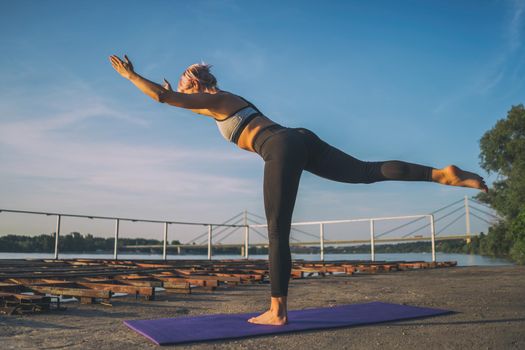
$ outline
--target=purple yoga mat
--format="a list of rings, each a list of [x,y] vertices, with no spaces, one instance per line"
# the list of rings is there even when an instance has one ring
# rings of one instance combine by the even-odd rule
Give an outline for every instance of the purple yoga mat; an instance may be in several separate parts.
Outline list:
[[[174,318],[166,318],[151,320],[130,320],[124,322],[127,326],[150,339],[157,344],[162,345],[211,340],[227,339],[310,330],[354,326],[447,314],[452,312],[445,310],[394,304],[379,302],[344,305],[325,308],[312,308],[300,310],[288,310],[288,324],[282,326],[260,325],[247,322],[249,318],[258,315],[262,312],[229,314],[216,314],[200,316],[185,316]]]

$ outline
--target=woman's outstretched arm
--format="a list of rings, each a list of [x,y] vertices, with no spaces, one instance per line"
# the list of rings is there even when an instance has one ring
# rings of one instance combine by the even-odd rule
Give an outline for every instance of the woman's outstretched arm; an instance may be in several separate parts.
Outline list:
[[[124,56],[125,60],[121,60],[117,55],[111,55],[110,59],[112,66],[120,75],[129,80],[144,93],[156,101],[187,109],[217,109],[221,100],[213,94],[200,93],[190,94],[186,94],[173,91],[169,83],[165,79],[164,87],[147,79],[135,72],[132,64],[127,55]]]
[[[125,61],[121,60],[118,56],[114,55],[109,57],[113,67],[120,75],[129,80],[138,88],[144,93],[156,101],[160,101],[160,96],[165,93],[166,89],[160,85],[153,82],[141,76],[135,72],[132,64],[126,54],[124,57]]]

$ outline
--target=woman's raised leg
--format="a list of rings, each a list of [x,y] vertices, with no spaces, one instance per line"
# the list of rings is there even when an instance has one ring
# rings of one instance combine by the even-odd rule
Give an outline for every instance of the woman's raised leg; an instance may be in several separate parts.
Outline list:
[[[446,185],[475,188],[487,192],[488,188],[482,177],[474,173],[463,170],[456,166],[452,165],[439,169],[419,164],[398,160],[376,161],[362,161],[328,144],[306,129],[300,129],[307,135],[310,157],[305,169],[319,176],[335,181],[349,183],[370,183],[393,180],[404,181],[423,181],[434,182]]]

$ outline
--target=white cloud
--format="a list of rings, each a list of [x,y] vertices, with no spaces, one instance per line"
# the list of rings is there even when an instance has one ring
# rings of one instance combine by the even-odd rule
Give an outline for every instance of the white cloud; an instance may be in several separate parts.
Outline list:
[[[513,51],[519,48],[523,44],[521,39],[523,28],[523,19],[525,8],[525,1],[521,0],[515,0],[513,3],[512,18],[509,24],[508,31],[509,48]]]

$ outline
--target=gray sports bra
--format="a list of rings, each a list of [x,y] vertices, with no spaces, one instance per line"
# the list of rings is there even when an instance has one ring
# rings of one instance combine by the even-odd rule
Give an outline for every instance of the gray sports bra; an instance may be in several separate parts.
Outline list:
[[[262,115],[262,113],[251,103],[245,99],[240,96],[237,96],[243,100],[248,103],[248,105],[235,112],[225,119],[223,120],[216,120],[217,125],[222,136],[228,141],[235,143],[237,143],[238,139],[246,125],[257,116]]]

